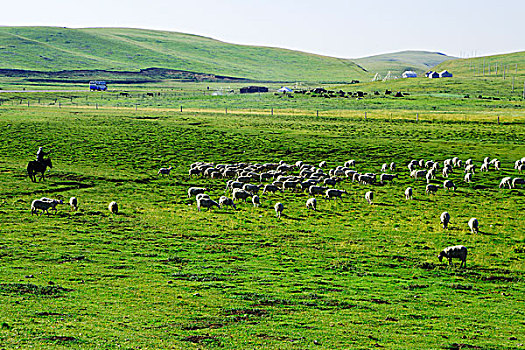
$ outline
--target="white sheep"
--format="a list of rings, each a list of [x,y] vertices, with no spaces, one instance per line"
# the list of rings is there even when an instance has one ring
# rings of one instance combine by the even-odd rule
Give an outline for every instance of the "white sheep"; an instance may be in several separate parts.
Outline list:
[[[201,207],[208,208],[209,211],[211,208],[211,207],[215,206],[220,209],[220,205],[216,202],[208,197],[202,197],[197,200],[197,210],[200,211]]]
[[[445,211],[440,215],[440,219],[444,229],[447,229],[450,221],[450,215],[449,213]]]
[[[489,170],[489,163],[483,163],[480,167],[480,172],[488,172]]]
[[[327,189],[325,193],[327,199],[332,199],[333,197],[335,201],[338,198],[342,200],[342,195],[348,193],[344,190],[334,189]]]
[[[525,163],[522,162],[517,168],[518,172],[521,173],[525,171]]]
[[[276,213],[276,217],[280,218],[282,213],[284,209],[283,203],[277,202],[274,207]]]
[[[499,185],[499,188],[506,187],[512,188],[511,179],[513,178],[509,177],[504,177],[501,181]]]
[[[258,195],[254,195],[252,198],[252,202],[254,206],[255,207],[259,207],[260,205],[260,199]]]
[[[117,202],[113,201],[109,203],[108,208],[109,211],[114,214],[118,214],[119,209],[118,206]]]
[[[525,184],[525,180],[521,178],[516,178],[512,179],[512,185],[511,183],[512,188],[516,188],[517,185],[520,184],[522,185]]]
[[[412,199],[413,193],[413,189],[411,187],[407,187],[409,188],[406,188],[405,192],[403,193],[405,193],[405,197],[407,200]]]
[[[434,193],[434,194],[438,191],[438,187],[437,185],[429,184],[426,187],[426,193],[429,194]]]
[[[44,213],[49,214],[48,210],[50,209],[54,210],[56,215],[57,210],[56,207],[59,204],[63,204],[62,200],[51,199],[47,198],[44,197],[43,199],[39,199],[33,200],[32,204],[31,205],[31,214],[37,214],[38,209],[42,211],[40,214]]]
[[[225,196],[221,196],[219,200],[219,205],[222,209],[223,206],[232,206],[236,211],[236,206],[233,200],[232,199]]]
[[[450,180],[445,180],[443,184],[444,187],[447,191],[451,189],[452,188],[453,188],[455,192],[456,188],[456,187],[454,183]]]
[[[471,183],[473,180],[473,174],[471,173],[466,173],[464,177],[464,182],[469,183]]]
[[[321,161],[319,164],[319,168],[325,168],[327,166],[327,162],[325,161]]]
[[[497,170],[499,171],[501,168],[501,162],[498,160],[497,159],[494,163],[494,167],[496,171]]]
[[[274,185],[268,184],[266,184],[263,189],[262,195],[263,193],[263,196],[266,192],[270,192],[274,193],[281,190],[280,188]]]
[[[474,234],[479,232],[479,224],[477,219],[473,217],[469,220],[468,225],[472,233]]]
[[[311,208],[312,209],[315,211],[316,211],[317,202],[315,197],[311,197],[313,198],[309,198],[306,203],[306,208],[309,209]]]
[[[387,174],[385,173],[380,175],[380,180],[381,184],[382,184],[387,181],[392,181],[392,183],[394,179],[398,178],[398,174]]]
[[[199,194],[203,193],[207,191],[207,188],[191,187],[188,190],[188,198],[192,198],[190,197],[195,196],[198,194]]]
[[[173,168],[173,167],[170,166],[169,168],[160,168],[158,171],[157,175],[168,175],[166,176],[170,177],[170,173]],[[190,174],[191,176],[191,171]]]
[[[196,195],[196,201],[198,201],[203,198],[208,198],[209,200],[210,196],[208,194],[202,193],[200,193]]]
[[[252,193],[242,189],[234,189],[232,193],[232,197],[234,201],[239,200],[244,200],[245,203],[249,197],[253,196],[253,194]]]
[[[383,173],[387,171],[389,166],[387,163],[384,163],[381,168],[381,172],[383,172]]]
[[[75,211],[78,210],[78,201],[76,197],[71,197],[69,201],[70,207],[71,205],[71,210]]]
[[[395,162],[391,162],[390,165],[390,169],[391,171],[395,171],[396,169],[396,164]]]
[[[374,204],[373,203],[373,201],[374,195],[372,191],[369,191],[365,193],[365,198],[370,205]]]
[[[326,192],[327,188],[325,187],[320,186],[316,186],[314,185],[309,187],[308,191],[310,195],[322,194]]]
[[[442,251],[439,253],[438,258],[441,263],[443,258],[447,258],[449,261],[449,265],[452,265],[452,259],[455,258],[460,260],[461,261],[460,268],[462,267],[466,267],[467,252],[467,248],[461,245],[456,245],[458,246],[451,246],[446,248]]]

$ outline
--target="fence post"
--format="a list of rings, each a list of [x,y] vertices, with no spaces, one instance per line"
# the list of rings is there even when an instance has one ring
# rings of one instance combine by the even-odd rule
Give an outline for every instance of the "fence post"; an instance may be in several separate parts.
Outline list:
[[[367,117],[367,112],[365,112],[364,118],[366,121]]]
[[[180,109],[181,114],[183,111],[183,107],[181,104]]]
[[[497,123],[499,126],[500,122],[500,118],[501,117],[497,116]]]
[[[225,114],[228,114],[228,111],[226,106],[225,109]]]
[[[319,111],[317,109],[316,113],[316,116],[319,117]]]
[[[273,117],[274,112],[273,108],[271,108],[271,114]]]
[[[418,122],[419,116],[417,112],[416,115],[416,122]]]
[[[96,108],[98,111],[98,103],[96,103]]]

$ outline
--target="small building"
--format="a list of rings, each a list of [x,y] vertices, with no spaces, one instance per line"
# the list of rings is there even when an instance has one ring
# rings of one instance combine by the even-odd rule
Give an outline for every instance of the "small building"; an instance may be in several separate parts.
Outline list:
[[[440,78],[449,77],[453,77],[452,73],[451,73],[446,70],[445,70],[441,72],[440,71],[439,76]]]
[[[439,73],[432,71],[431,71],[427,73],[426,72],[426,76],[431,79],[440,78]]]
[[[402,73],[402,78],[416,78],[418,74],[413,71],[406,71]]]
[[[247,93],[253,93],[268,92],[268,88],[267,87],[259,86],[247,86],[249,87],[244,87],[240,89],[240,93],[242,94]]]

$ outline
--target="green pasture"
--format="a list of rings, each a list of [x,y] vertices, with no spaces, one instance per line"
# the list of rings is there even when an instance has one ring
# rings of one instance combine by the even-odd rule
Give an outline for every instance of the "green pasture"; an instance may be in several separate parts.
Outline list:
[[[467,120],[452,113],[450,119],[409,120],[414,111],[398,109],[399,118],[372,118],[326,110],[318,117],[310,107],[273,115],[246,109],[230,112],[200,108],[181,112],[162,101],[160,108],[98,108],[86,104],[54,106],[13,104],[9,101],[0,105],[0,348],[109,349],[369,349],[379,347],[391,349],[521,349],[525,340],[525,254],[525,188],[498,189],[500,178],[520,175],[512,168],[515,160],[525,156],[523,117],[514,107],[504,111],[515,114],[513,122],[475,122],[475,107]],[[286,193],[262,196],[261,208],[239,202],[237,211],[225,209],[197,212],[194,200],[185,193],[190,186],[205,186],[214,200],[224,194],[225,181],[187,177],[188,166],[195,161],[221,162],[327,162],[330,168],[355,158],[357,171],[379,173],[382,162],[397,162],[399,178],[392,184],[365,186],[345,180],[338,186],[349,191],[341,203],[318,198],[318,212],[306,211],[307,193]],[[474,184],[465,184],[461,169],[450,176],[459,189],[429,196],[424,193],[425,182],[409,178],[406,164],[412,159],[442,160],[454,156],[474,159],[478,167],[485,156],[501,159],[503,170],[474,174]],[[53,167],[43,182],[31,183],[25,173],[26,162],[33,159],[38,145],[52,150]],[[80,210],[72,213],[67,205],[58,206],[58,214],[31,216],[30,201],[43,196],[79,200]],[[464,244],[469,250],[466,270],[437,261],[437,255],[445,246]],[[442,230],[438,216],[446,209],[452,216],[449,230]],[[466,224],[471,217],[478,217],[481,233],[471,235]],[[272,206],[279,201],[286,206],[281,220],[276,218]],[[106,208],[111,201],[118,201],[121,213],[112,216]],[[158,168],[174,166],[171,178],[157,176]],[[370,189],[375,192],[375,205],[367,205],[363,194]],[[403,191],[408,186],[414,187],[414,200],[405,201]],[[265,101],[279,100],[272,94],[253,98]],[[307,104],[306,96],[292,99]]]

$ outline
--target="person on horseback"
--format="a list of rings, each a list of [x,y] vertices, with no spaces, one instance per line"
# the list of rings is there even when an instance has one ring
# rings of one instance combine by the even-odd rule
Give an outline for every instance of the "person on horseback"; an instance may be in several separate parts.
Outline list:
[[[36,161],[40,162],[41,164],[43,161],[45,156],[49,155],[52,152],[45,152],[43,149],[43,147],[39,147],[39,148],[36,155]]]

